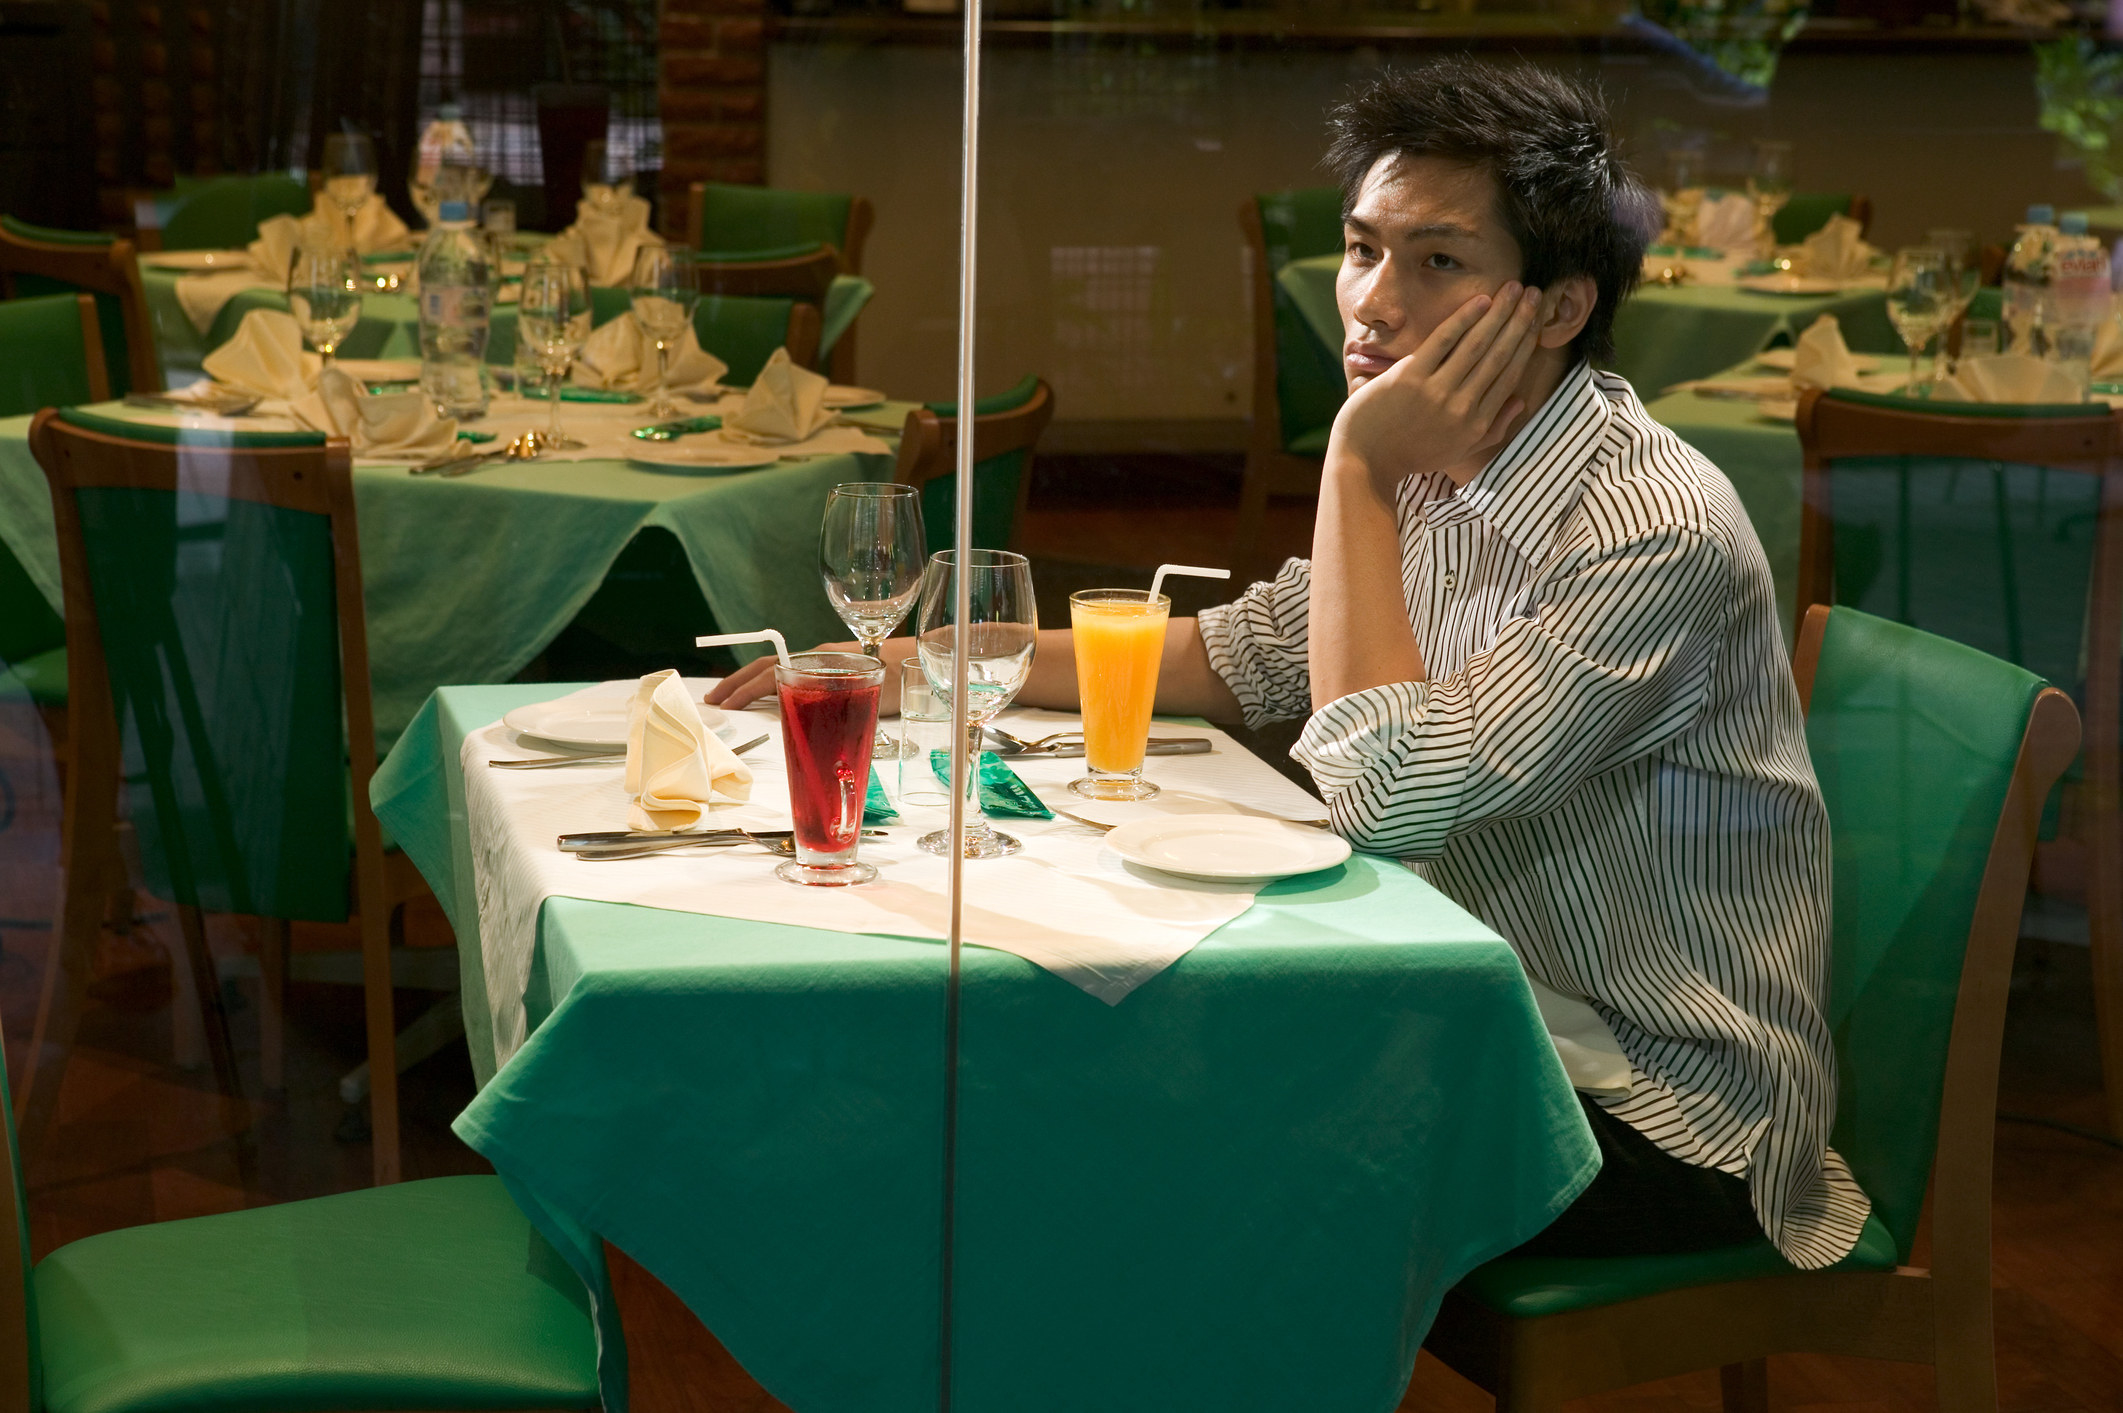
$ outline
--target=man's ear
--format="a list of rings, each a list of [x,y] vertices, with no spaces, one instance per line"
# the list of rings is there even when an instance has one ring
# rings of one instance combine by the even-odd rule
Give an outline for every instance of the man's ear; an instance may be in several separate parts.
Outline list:
[[[1537,337],[1540,347],[1552,349],[1565,347],[1581,332],[1592,313],[1597,300],[1597,285],[1591,277],[1579,274],[1556,281],[1543,293]]]

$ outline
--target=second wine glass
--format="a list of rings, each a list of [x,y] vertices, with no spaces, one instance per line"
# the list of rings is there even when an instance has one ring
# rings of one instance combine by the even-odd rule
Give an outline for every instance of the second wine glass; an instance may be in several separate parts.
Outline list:
[[[1029,561],[1021,554],[976,548],[964,554],[949,550],[932,556],[922,584],[918,644],[922,666],[934,692],[950,702],[962,639],[966,682],[967,737],[964,742],[970,807],[963,843],[963,858],[993,858],[1017,852],[1022,846],[1018,839],[994,830],[980,809],[978,783],[983,725],[1006,707],[1027,680],[1036,647],[1037,616]],[[918,844],[928,852],[948,856],[954,844],[950,829],[923,835]],[[956,604],[960,577],[966,581],[968,608],[961,623]]]
[[[352,247],[355,217],[377,189],[379,172],[374,145],[368,134],[350,131],[326,135],[321,164],[324,194],[342,213],[347,244]]]
[[[1890,320],[1910,352],[1911,364],[1907,394],[1914,396],[1924,395],[1930,385],[1923,375],[1922,352],[1934,336],[1941,334],[1958,311],[1945,253],[1933,246],[1905,247],[1896,253],[1887,284],[1886,303]]]
[[[892,483],[845,483],[831,491],[822,520],[819,550],[820,570],[826,593],[838,616],[856,636],[864,654],[880,660],[882,644],[906,617],[922,587],[926,539],[918,487]],[[874,749],[879,758],[894,758],[900,743],[880,737]]]
[[[329,366],[337,349],[358,324],[361,307],[362,266],[351,250],[334,245],[299,247],[292,255],[285,291],[290,312],[304,336],[319,353],[325,366]]]
[[[685,330],[691,325],[699,295],[694,252],[686,246],[652,245],[640,249],[632,273],[630,289],[632,314],[655,345],[658,360],[657,397],[649,410],[652,416],[669,417],[676,409],[666,382],[670,348],[682,342]]]
[[[579,449],[586,444],[565,434],[559,420],[560,393],[571,366],[590,330],[592,313],[584,271],[558,261],[543,261],[527,266],[520,294],[518,332],[543,374],[549,409],[548,425],[543,444],[558,449]]]

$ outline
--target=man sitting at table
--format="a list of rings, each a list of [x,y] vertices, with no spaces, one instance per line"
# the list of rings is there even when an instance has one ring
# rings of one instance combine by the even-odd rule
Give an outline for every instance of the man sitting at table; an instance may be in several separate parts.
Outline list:
[[[1542,71],[1450,61],[1381,77],[1334,112],[1329,159],[1344,187],[1345,255],[1338,282],[1349,393],[1326,452],[1313,551],[1230,604],[1170,625],[1157,707],[1256,724],[1310,715],[1292,754],[1314,775],[1338,830],[1360,849],[1398,857],[1515,946],[1555,1028],[1612,1055],[1612,1074],[1582,1101],[1605,1161],[1592,1186],[1526,1250],[1555,1256],[1644,1254],[1734,1246],[1764,1233],[1800,1268],[1830,1265],[1853,1247],[1870,1205],[1829,1143],[1836,1072],[1824,1007],[1828,970],[1829,839],[1762,550],[1729,481],[1647,413],[1624,379],[1592,370],[1640,267],[1647,196],[1612,153],[1599,100],[1572,82]],[[1044,632],[1023,703],[1073,708],[1077,690],[1069,632]],[[743,702],[771,685],[758,668],[735,675],[711,700]]]

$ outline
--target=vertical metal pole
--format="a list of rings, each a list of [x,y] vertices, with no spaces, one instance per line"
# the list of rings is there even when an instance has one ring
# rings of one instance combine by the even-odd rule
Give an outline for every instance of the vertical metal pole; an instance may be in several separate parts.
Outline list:
[[[970,611],[969,557],[974,496],[975,344],[977,301],[978,168],[981,0],[965,0],[958,374],[957,382],[954,556],[959,565],[954,592],[950,848],[948,859],[948,974],[946,995],[940,1228],[939,1413],[951,1413],[953,1387],[953,1322],[956,1158],[966,783],[975,765],[968,730],[968,615]]]

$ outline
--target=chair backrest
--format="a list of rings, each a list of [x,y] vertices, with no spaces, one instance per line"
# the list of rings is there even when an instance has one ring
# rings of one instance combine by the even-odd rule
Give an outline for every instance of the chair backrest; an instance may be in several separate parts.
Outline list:
[[[163,384],[151,322],[134,248],[130,242],[96,233],[55,231],[0,216],[0,295],[10,299],[40,295],[85,292],[95,296],[110,388],[114,394],[161,390]]]
[[[2029,672],[1957,643],[1850,609],[1815,606],[1806,619],[1794,659],[1812,761],[1827,807],[1833,844],[1833,942],[1829,1013],[1839,1068],[1838,1108],[1833,1140],[1907,1260],[1935,1168],[1934,1264],[1987,1260],[1991,1144],[2000,1044],[2015,941],[2044,798],[2078,749],[2078,718],[2068,698]]]
[[[875,216],[868,198],[843,194],[791,190],[710,182],[694,182],[689,189],[688,233],[690,243],[701,251],[756,251],[802,245],[832,244],[840,254],[846,273],[859,274],[866,239]]]
[[[38,296],[0,301],[0,416],[18,416],[49,406],[68,406],[107,400],[111,396],[97,307],[91,294]]]
[[[1029,489],[1034,448],[1054,412],[1051,387],[1033,374],[1008,391],[975,403],[973,544],[978,548],[1008,549],[1016,539]],[[921,488],[925,526],[930,553],[950,548],[955,537],[955,479],[959,422],[955,404],[937,403],[912,410],[904,424],[894,480]]]
[[[836,249],[828,243],[755,251],[703,252],[696,267],[699,287],[703,295],[792,298],[816,304],[822,303],[836,276],[842,271],[842,261]]]
[[[1868,230],[1873,210],[1868,197],[1843,193],[1794,193],[1772,217],[1773,238],[1780,244],[1795,244],[1822,228],[1833,215],[1845,215],[1859,222],[1861,236]]]
[[[347,917],[353,843],[370,869],[381,867],[381,837],[367,801],[375,747],[349,446],[308,433],[207,434],[48,409],[33,421],[29,442],[51,485],[61,562],[69,653],[69,703],[81,791],[115,790],[136,831],[148,887],[159,896],[207,910],[337,922]]]
[[[802,367],[816,369],[822,322],[818,307],[792,298],[703,295],[695,309],[695,332],[700,345],[728,365],[727,382],[740,386],[749,384],[777,347],[786,348],[792,360]],[[590,290],[593,325],[598,326],[631,311],[631,296],[627,289],[594,287]],[[490,348],[490,359],[504,357]]]
[[[1276,274],[1293,259],[1339,253],[1342,243],[1340,195],[1336,187],[1293,189],[1248,199],[1240,206],[1239,221],[1250,252],[1254,345],[1253,443],[1257,451],[1281,451],[1306,433],[1329,427],[1347,394],[1338,351],[1323,348],[1291,301],[1276,284]]]
[[[161,227],[161,247],[166,250],[213,249],[240,249],[256,239],[259,223],[275,215],[303,216],[311,210],[314,199],[305,183],[284,173],[267,173],[254,176],[225,176],[193,184],[177,192]]]

